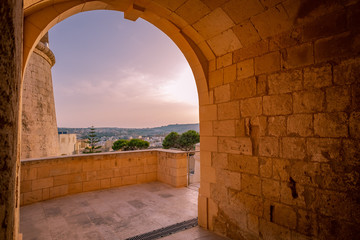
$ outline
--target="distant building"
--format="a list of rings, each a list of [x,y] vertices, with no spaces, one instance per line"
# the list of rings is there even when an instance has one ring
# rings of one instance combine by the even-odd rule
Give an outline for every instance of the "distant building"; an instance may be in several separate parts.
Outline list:
[[[60,155],[71,155],[75,153],[76,153],[75,148],[75,144],[77,143],[77,139],[76,134],[60,134],[58,135],[59,137],[60,151]]]

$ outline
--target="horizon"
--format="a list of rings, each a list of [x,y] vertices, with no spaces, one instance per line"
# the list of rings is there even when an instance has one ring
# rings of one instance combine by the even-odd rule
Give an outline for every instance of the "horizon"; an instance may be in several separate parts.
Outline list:
[[[191,68],[180,50],[170,38],[157,28],[143,19],[139,19],[135,22],[125,20],[122,12],[98,10],[80,13],[62,21],[49,30],[49,45],[55,56],[56,62],[52,69],[57,126],[71,126],[75,128],[86,128],[93,125],[97,126],[129,128],[148,128],[165,125],[169,122],[187,123],[188,122],[199,122],[199,112],[197,88]]]
[[[175,123],[173,124],[169,124],[160,126],[150,127],[129,127],[131,128],[123,127],[97,127],[93,126],[93,128],[115,128],[132,129],[140,129],[153,128],[157,128],[169,126],[176,125],[193,125],[198,124],[199,126],[199,123]],[[91,128],[92,126],[88,127],[57,127],[58,129],[61,128]]]

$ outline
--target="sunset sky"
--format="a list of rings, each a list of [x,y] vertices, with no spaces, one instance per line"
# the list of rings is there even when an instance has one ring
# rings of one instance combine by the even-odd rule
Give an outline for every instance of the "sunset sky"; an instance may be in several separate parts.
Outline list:
[[[176,123],[198,123],[198,99],[195,82],[191,69],[182,53],[174,43],[161,31],[146,21],[139,19],[135,22],[123,19],[123,13],[111,11],[92,11],[75,15],[56,25],[49,32],[50,47],[56,56],[56,63],[52,70],[58,127],[88,127],[93,125],[97,127],[153,127]]]

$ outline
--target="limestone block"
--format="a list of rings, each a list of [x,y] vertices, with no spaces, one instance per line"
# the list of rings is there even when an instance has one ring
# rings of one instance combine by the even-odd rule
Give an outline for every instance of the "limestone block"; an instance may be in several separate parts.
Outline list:
[[[359,139],[360,137],[360,112],[352,112],[350,116],[349,124],[350,136],[354,138]]]
[[[232,65],[225,68],[224,69],[224,73],[223,71],[224,77],[223,75],[224,80],[224,84],[230,83],[235,81],[237,77],[236,69],[236,67],[237,69],[236,64],[234,64]]]
[[[267,38],[278,34],[285,31],[290,30],[293,24],[291,19],[289,19],[287,12],[281,4],[280,4],[276,6],[275,6],[260,14],[251,17],[251,21],[254,25],[262,39],[266,39]]]
[[[273,74],[268,76],[269,94],[273,94],[286,93],[295,91],[303,89],[302,88],[302,71],[300,70],[297,70],[293,71],[285,72]]]
[[[255,57],[257,57],[263,55],[268,52],[268,45],[269,45],[267,40],[263,40],[251,44],[247,46],[234,51],[233,56],[233,62],[239,62],[243,60],[248,59]],[[280,57],[279,60],[280,62]]]
[[[100,180],[91,180],[93,181],[83,182],[83,190],[84,192],[88,191],[92,191],[99,190],[100,188]]]
[[[282,52],[283,67],[287,69],[288,69],[305,66],[310,65],[314,63],[313,48],[313,44],[311,43],[306,43],[304,44],[292,47],[287,49]]]
[[[342,62],[338,65],[334,65],[334,80],[335,84],[340,85],[350,84],[355,83],[359,83],[360,75],[360,58],[356,58],[354,59],[350,59]]]
[[[325,96],[323,91],[319,90],[314,90],[312,91],[307,91],[297,92],[293,93],[293,98],[294,104],[293,109],[294,113],[309,113],[320,112],[324,110],[325,100]]]
[[[253,43],[260,41],[261,39],[258,33],[253,25],[250,21],[247,21],[237,25],[233,28],[233,30],[235,34],[238,38],[243,46],[246,47]]]
[[[37,179],[37,168],[26,167],[22,167],[21,170],[21,179],[24,180],[32,180]]]
[[[246,132],[246,128],[245,119],[243,118],[239,120],[236,120],[235,124],[237,125],[235,125],[236,131],[236,136],[239,137],[244,137],[249,135]]]
[[[215,121],[213,124],[213,131],[214,135],[219,136],[234,136],[235,138],[235,120],[225,120],[223,121]]]
[[[121,181],[122,185],[130,185],[135,184],[137,183],[137,179],[136,175],[129,175],[131,176],[127,176],[121,177]]]
[[[250,77],[254,75],[254,61],[253,59],[250,59],[237,63],[237,80],[238,80]]]
[[[53,179],[51,176],[50,178],[38,179],[32,181],[32,188],[33,192],[35,190],[46,188],[52,187],[53,185]]]
[[[268,89],[267,76],[265,75],[259,75],[261,76],[257,76],[256,81],[257,79],[257,95],[259,96],[263,96],[267,94],[268,94]]]
[[[274,206],[273,215],[273,219],[274,223],[276,223],[282,226],[284,226],[291,229],[295,229],[296,227],[296,213],[293,208],[287,206],[282,204],[277,204]]]
[[[256,98],[251,98],[245,99],[240,101],[240,109],[241,115],[242,117],[257,116],[262,115],[262,108],[263,110],[262,103],[262,97],[254,97]]]
[[[209,73],[209,87],[211,88],[219,86],[223,84],[223,69],[220,69]]]
[[[209,14],[201,19],[193,25],[196,30],[206,39],[208,39],[213,37],[217,35],[234,26],[233,22],[228,16],[221,8],[218,8],[214,10]]]
[[[356,85],[353,85],[351,88],[352,108],[351,106],[352,110],[356,111],[360,111],[360,84]]]
[[[230,90],[231,98],[232,100],[236,99],[240,99],[252,97],[256,95],[256,78],[254,77],[250,77],[252,78],[241,79],[231,84],[230,85]]]
[[[261,181],[259,177],[254,175],[245,174],[241,174],[241,190],[246,193],[257,196],[261,196]]]
[[[217,69],[222,68],[228,66],[232,64],[232,53],[227,53],[229,54],[226,54],[222,56],[217,58],[216,61]]]
[[[226,0],[205,0],[207,1],[202,1],[211,9],[215,9],[219,7],[225,3],[226,2],[228,1]]]
[[[200,141],[202,145],[202,150],[211,152],[216,152],[218,148],[217,139],[217,137],[209,137],[201,136],[200,139]]]
[[[294,137],[295,138],[289,137],[285,137],[287,138],[282,138],[281,143],[281,157],[291,159],[303,159],[306,155],[306,147],[305,140],[304,138],[300,138]]]
[[[315,135],[317,135],[321,137],[347,137],[348,135],[348,118],[346,113],[338,112],[340,113],[323,113],[315,114],[314,117],[314,131]]]
[[[210,12],[210,9],[203,3],[199,0],[191,0],[187,1],[176,10],[175,12],[190,24],[192,24]]]
[[[23,203],[25,205],[30,204],[36,202],[38,202],[42,200],[42,191],[40,188],[39,190],[28,192],[23,194],[24,198]]]
[[[216,169],[227,169],[228,167],[228,154],[224,153],[212,153],[211,158],[211,166],[215,168]]]
[[[135,175],[144,173],[144,167],[142,166],[134,166],[136,167],[131,167],[130,170],[130,175]],[[111,175],[110,176],[111,178]]]
[[[63,185],[59,186],[52,187],[48,190],[50,190],[49,195],[50,198],[53,198],[67,195],[68,193],[68,185]]]
[[[297,231],[298,231],[307,236],[317,236],[317,231],[318,231],[316,215],[310,211],[307,211],[300,209],[298,211],[298,224]],[[305,239],[307,238],[295,236],[297,237],[293,239]]]
[[[255,60],[255,74],[257,75],[265,73],[269,73],[277,71],[281,70],[280,69],[280,53],[278,52],[272,52],[259,57],[256,57]]]
[[[296,183],[297,184],[307,185],[316,187],[317,185],[313,179],[316,179],[316,176],[320,174],[321,171],[319,163],[302,161],[294,161],[291,166],[291,176]],[[310,202],[311,198],[309,198]],[[306,203],[309,204],[311,203]]]
[[[101,179],[100,181],[100,185],[101,189],[103,189],[110,188],[111,186],[111,179],[109,178],[105,179]]]
[[[279,155],[279,139],[275,137],[262,137],[260,138],[259,149],[259,154],[260,156],[271,157],[278,157]]]
[[[204,106],[200,106],[199,109],[200,120],[203,121],[217,120],[217,106],[215,105],[208,105]]]
[[[212,121],[203,121],[202,123],[201,121],[200,128],[200,135],[205,136],[212,136],[213,134],[213,126]]]
[[[226,188],[230,188],[236,190],[240,190],[241,183],[240,178],[240,173],[221,169],[217,169],[216,172],[217,179],[217,183],[221,184],[222,185]]]
[[[241,137],[235,137],[237,138],[231,137],[219,137],[218,145],[219,151],[220,152],[227,153],[231,153],[247,155],[252,155],[252,143],[250,139],[251,138]]]
[[[262,198],[258,196],[245,193],[241,191],[234,191],[230,189],[229,190],[229,199],[230,205],[234,206],[238,209],[243,211],[244,212],[253,214],[259,217],[263,216],[263,207]],[[260,187],[260,181],[258,177],[250,175],[247,176],[254,177],[256,180],[252,183],[257,186],[256,187],[255,191],[256,191],[261,188]],[[251,186],[251,182],[247,182],[250,184]],[[251,179],[246,179],[249,180]]]
[[[205,166],[200,165],[200,174],[201,180],[203,180],[210,183],[216,183],[216,172],[215,168],[211,167]]]
[[[114,177],[129,176],[130,174],[130,167],[121,167],[123,168],[115,169],[113,171]]]
[[[82,183],[71,183],[73,184],[69,184],[68,188],[68,192],[69,194],[73,194],[83,192],[82,185]]]
[[[292,110],[292,98],[290,94],[279,94],[281,95],[264,96],[263,99],[263,111],[265,115],[284,115],[291,114]]]
[[[259,173],[258,162],[259,162],[257,157],[241,155],[233,154],[229,154],[228,163],[228,168],[230,171],[234,171],[244,173],[253,174],[258,175]]]
[[[286,136],[287,134],[287,120],[285,116],[276,116],[272,117],[268,117],[268,132],[269,136]]]
[[[255,215],[252,214],[248,214],[247,217],[247,226],[248,230],[249,230],[257,236],[258,236],[259,232],[259,217]]]
[[[274,237],[272,236],[277,236],[277,239],[281,239],[285,240],[286,239],[290,239],[290,230],[287,228],[283,227],[271,222],[265,220],[260,218],[259,229],[260,227],[260,233],[263,237],[265,239],[271,239]]]
[[[281,188],[280,192],[281,198],[280,202],[291,206],[297,206],[301,208],[313,209],[313,202],[315,198],[315,189],[310,187],[299,184],[296,181],[295,187],[297,195],[297,197],[293,197],[293,192],[291,188],[293,185],[290,184],[289,180],[285,182],[281,182]]]
[[[264,9],[260,2],[257,0],[231,0],[223,6],[224,11],[233,19],[235,23],[240,23],[247,19],[264,11]]]
[[[261,4],[266,8],[269,8],[274,6],[282,2],[284,0],[260,0]]]
[[[217,57],[225,54],[230,53],[242,47],[242,46],[239,40],[232,30],[233,29],[228,29],[230,30],[225,31],[218,35],[212,38],[207,41],[209,45]]]
[[[20,192],[23,193],[27,192],[31,192],[32,190],[32,181],[28,180],[30,181],[22,181],[21,184]]]
[[[311,136],[313,133],[313,118],[312,114],[296,114],[288,117],[287,122],[287,133],[288,135],[301,136],[305,137],[307,136]]]
[[[324,162],[335,161],[339,159],[341,150],[341,143],[339,139],[323,138],[308,138],[307,141],[307,154],[309,157],[311,161],[318,162]]]
[[[218,104],[218,116],[219,120],[235,119],[239,119],[240,117],[240,111],[239,102],[237,101],[233,101],[226,103]],[[200,109],[201,111],[201,106]]]
[[[304,68],[304,87],[307,88],[319,88],[326,87],[332,85],[332,71],[331,66],[330,64],[326,64],[318,67],[310,67]]]
[[[290,177],[290,161],[285,159],[277,158],[273,158],[272,160],[273,168],[272,166],[273,172],[273,179],[279,180],[283,181],[288,182]]]
[[[260,159],[259,157],[259,162],[260,170],[259,168],[260,173],[260,177],[263,178],[271,178],[273,175],[273,169],[272,158],[268,158],[262,157]]]
[[[219,103],[226,102],[230,101],[230,84],[226,84],[215,88],[214,91],[214,99],[215,103]]]
[[[280,201],[280,182],[278,181],[273,180],[269,179],[262,179],[261,184],[263,198],[275,201]]]
[[[97,171],[97,179],[101,179],[112,178],[114,176],[113,171],[113,169],[105,169],[107,170],[103,170]],[[141,167],[142,169],[143,171],[143,167]]]

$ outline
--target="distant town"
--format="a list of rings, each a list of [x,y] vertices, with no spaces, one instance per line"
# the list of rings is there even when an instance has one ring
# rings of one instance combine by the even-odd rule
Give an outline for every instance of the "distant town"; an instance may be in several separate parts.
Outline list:
[[[104,152],[112,151],[112,146],[115,141],[119,139],[133,139],[135,138],[144,140],[150,142],[150,148],[162,148],[162,143],[166,135],[167,135],[171,132],[176,132],[181,134],[189,130],[194,130],[199,132],[199,124],[197,123],[195,124],[172,124],[170,125],[152,128],[134,128],[98,127],[94,126],[96,134],[100,141],[99,141],[98,145],[101,146],[101,151]],[[81,153],[86,146],[85,142],[90,131],[90,127],[88,128],[58,128],[61,155],[68,155],[77,154]]]

